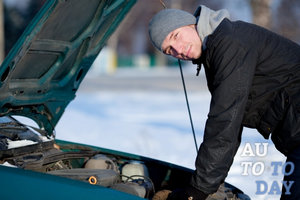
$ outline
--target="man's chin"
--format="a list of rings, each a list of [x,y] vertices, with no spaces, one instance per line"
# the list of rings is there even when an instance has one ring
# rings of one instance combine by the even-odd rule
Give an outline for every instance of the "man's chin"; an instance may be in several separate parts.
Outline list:
[[[193,58],[188,57],[183,60],[189,61],[196,60]]]
[[[192,61],[194,59],[186,58],[176,58],[178,59],[186,61]]]

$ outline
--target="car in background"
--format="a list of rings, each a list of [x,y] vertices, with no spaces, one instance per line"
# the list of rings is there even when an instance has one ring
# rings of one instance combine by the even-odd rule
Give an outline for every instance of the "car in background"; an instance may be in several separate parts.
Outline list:
[[[188,182],[193,170],[161,161],[127,153],[88,145],[69,142],[55,139],[54,128],[68,105],[75,97],[80,84],[97,56],[110,36],[135,3],[135,0],[91,0],[87,1],[77,0],[48,0],[29,25],[8,55],[0,67],[0,177],[1,199],[123,199],[131,200],[144,198],[151,199],[156,192],[165,189],[171,190],[184,187]],[[208,199],[251,199],[237,188],[227,183],[223,183],[215,194],[211,195]],[[32,119],[38,124],[38,128],[20,122],[13,116],[22,116]]]

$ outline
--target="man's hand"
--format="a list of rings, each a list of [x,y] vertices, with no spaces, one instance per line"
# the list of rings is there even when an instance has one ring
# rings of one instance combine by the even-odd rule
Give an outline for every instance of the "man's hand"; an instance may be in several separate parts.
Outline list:
[[[169,197],[167,196],[172,192],[169,190],[162,190],[157,192],[156,192],[153,197],[152,200],[165,200]]]
[[[200,191],[192,187],[187,187],[183,189],[177,189],[171,192],[170,190],[163,190],[158,192],[154,195],[153,200],[204,200],[209,196]]]
[[[168,196],[167,200],[204,200],[206,199],[208,195],[197,189],[193,187],[187,187],[183,189],[178,189],[171,192]]]

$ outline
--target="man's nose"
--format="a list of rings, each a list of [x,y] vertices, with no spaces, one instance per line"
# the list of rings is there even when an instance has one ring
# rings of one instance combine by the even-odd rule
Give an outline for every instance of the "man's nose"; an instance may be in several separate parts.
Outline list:
[[[183,45],[179,43],[175,43],[173,47],[175,49],[176,53],[180,55],[181,54],[183,53]]]

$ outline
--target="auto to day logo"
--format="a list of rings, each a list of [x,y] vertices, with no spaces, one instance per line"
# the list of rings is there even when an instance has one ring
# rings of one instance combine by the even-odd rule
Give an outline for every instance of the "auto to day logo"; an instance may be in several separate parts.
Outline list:
[[[271,176],[277,176],[281,175],[288,176],[292,174],[295,168],[294,164],[295,163],[291,162],[271,161],[270,166],[266,166],[264,162],[260,161],[242,161],[241,166],[243,169],[242,176],[248,176],[250,172],[255,176],[260,177],[264,175],[266,167],[271,167]],[[256,187],[256,195],[281,195],[281,188],[284,187],[286,195],[291,195],[290,190],[295,181],[279,181],[281,182],[275,180],[270,183],[262,179],[260,179],[255,181]],[[241,157],[265,157],[268,153],[268,143],[254,143],[254,147],[249,143],[245,143],[244,149],[242,150]]]

